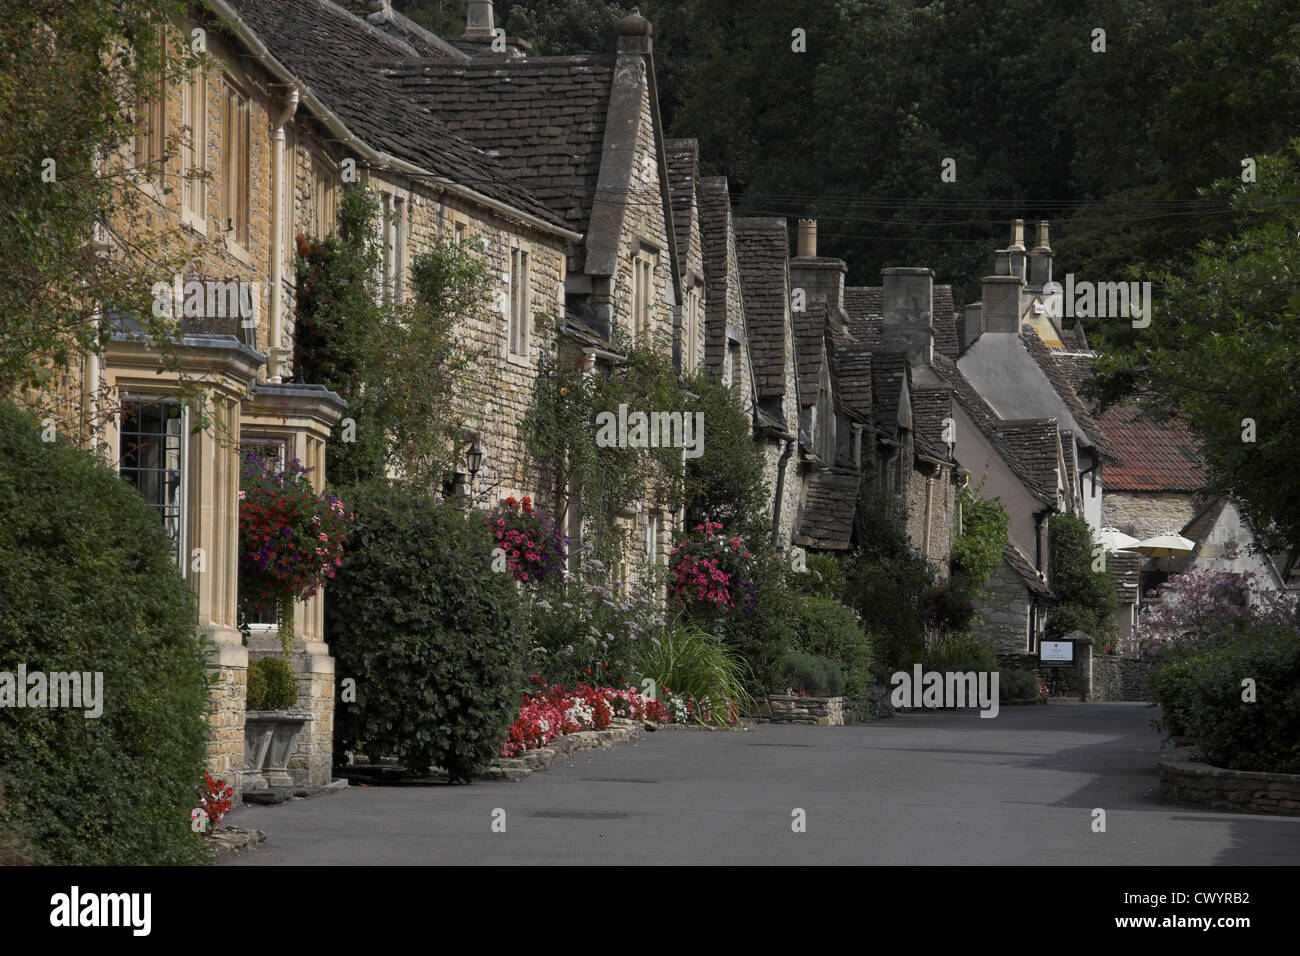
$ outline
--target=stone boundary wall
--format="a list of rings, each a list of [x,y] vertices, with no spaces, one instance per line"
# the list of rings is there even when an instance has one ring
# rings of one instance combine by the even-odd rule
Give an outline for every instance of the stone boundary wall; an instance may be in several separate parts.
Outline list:
[[[1291,774],[1237,771],[1218,768],[1192,760],[1186,753],[1177,752],[1159,757],[1160,784],[1162,795],[1177,802],[1243,812],[1267,813],[1300,816],[1300,774]]]
[[[771,723],[795,723],[822,726],[842,726],[846,724],[846,715],[845,700],[844,696],[822,697],[783,695],[767,695],[767,701]]]
[[[1152,664],[1137,658],[1114,655],[1097,655],[1092,658],[1092,699],[1096,701],[1149,701],[1153,699],[1150,680]]]

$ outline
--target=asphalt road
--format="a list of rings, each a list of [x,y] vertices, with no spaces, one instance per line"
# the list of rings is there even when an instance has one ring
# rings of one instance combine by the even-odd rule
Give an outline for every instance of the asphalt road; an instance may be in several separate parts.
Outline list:
[[[1158,736],[1149,728],[1153,712],[1140,703],[1005,707],[996,719],[981,719],[975,711],[920,714],[841,729],[766,725],[744,732],[656,732],[610,750],[583,751],[548,771],[517,782],[481,782],[469,786],[367,787],[274,807],[243,806],[227,817],[230,824],[264,830],[269,836],[257,851],[228,865],[447,864],[1026,864],[1202,865],[1300,863],[1300,818],[1203,811],[1162,801],[1158,792]],[[1106,832],[1093,832],[1094,808],[1106,810]],[[805,811],[806,832],[792,832],[795,809]],[[494,811],[504,811],[505,832],[493,832]]]

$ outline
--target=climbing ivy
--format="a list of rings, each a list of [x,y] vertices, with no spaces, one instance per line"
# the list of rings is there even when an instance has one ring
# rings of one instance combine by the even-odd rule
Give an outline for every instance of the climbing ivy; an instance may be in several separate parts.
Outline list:
[[[984,499],[978,496],[983,483],[973,491],[967,486],[960,491],[960,533],[954,538],[952,550],[952,573],[966,576],[974,593],[978,595],[995,571],[1002,558],[1002,551],[1008,537],[1009,519],[1007,512],[998,498]]]

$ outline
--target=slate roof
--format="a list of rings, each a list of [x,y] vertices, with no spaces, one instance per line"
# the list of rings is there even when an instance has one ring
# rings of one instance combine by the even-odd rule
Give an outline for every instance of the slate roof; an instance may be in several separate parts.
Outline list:
[[[596,196],[603,144],[616,57],[611,55],[522,58],[477,58],[469,61],[429,60],[389,63],[383,70],[392,95],[435,117],[455,134],[473,144],[516,182],[545,204],[569,229],[586,233],[594,202],[643,201],[620,193]]]
[[[732,264],[728,241],[728,226],[730,222],[730,198],[726,180],[720,176],[700,179],[700,219],[706,295],[706,363],[710,373],[720,377],[722,365],[726,354],[725,346],[728,315],[727,291],[729,278],[734,282],[736,277],[731,275]]]
[[[973,421],[985,439],[1034,496],[1046,503],[1054,504],[1056,500],[1054,490],[1050,494],[1037,475],[1028,469],[1024,462],[1019,461],[1007,443],[997,432],[1001,420],[960,371],[955,362],[945,356],[936,355],[932,368],[953,390],[954,396],[962,408]]]
[[[911,392],[914,429],[918,441],[925,445],[925,452],[944,461],[953,461],[948,444],[944,439],[944,421],[952,416],[953,390],[948,387],[916,387]]]
[[[906,356],[900,353],[873,352],[871,362],[874,421],[892,435],[897,430],[902,388],[905,382],[910,386],[909,371]]]
[[[850,342],[840,342],[834,353],[834,366],[840,402],[852,413],[864,418],[871,418],[873,414],[872,387],[872,353],[866,347]]]
[[[384,80],[377,66],[378,62],[424,55],[434,52],[379,30],[327,0],[229,0],[249,26],[273,54],[361,139],[375,148],[555,225],[566,224],[503,164],[496,161]],[[445,57],[425,63],[464,62]]]
[[[1076,423],[1082,427],[1092,445],[1105,461],[1116,462],[1118,458],[1103,429],[1086,408],[1072,386],[1068,375],[1058,366],[1055,355],[1042,341],[1036,332],[1031,330],[1021,332],[1020,338],[1029,353],[1049,380],[1055,390],[1065,403]]]
[[[1205,463],[1198,451],[1198,444],[1188,429],[1179,425],[1157,423],[1135,404],[1110,407],[1100,418],[1114,443],[1120,462],[1106,466],[1103,477],[1106,491],[1191,492],[1200,490],[1206,482]]]
[[[1052,356],[1059,371],[1082,401],[1082,389],[1092,376],[1093,366],[1095,355],[1091,353],[1053,351]],[[1088,404],[1089,410],[1092,411],[1092,406]],[[1106,426],[1102,423],[1103,431]]]
[[[1139,596],[1139,573],[1143,559],[1140,554],[1121,552],[1114,552],[1106,555],[1106,569],[1113,582],[1118,603],[1123,604],[1137,603]]]
[[[1024,582],[1028,588],[1039,594],[1048,595],[1052,593],[1046,582],[1041,578],[1031,562],[1009,541],[1003,544],[1003,559],[1008,565]]]
[[[827,304],[826,296],[809,296],[805,311],[793,313],[795,329],[800,406],[806,408],[816,404],[820,388],[822,370],[825,363],[826,342]]]
[[[850,331],[859,339],[874,349],[879,347],[883,325],[883,288],[877,286],[844,288],[845,311],[848,315]],[[959,342],[951,285],[936,285],[933,289],[933,309],[932,318],[935,352],[955,360],[959,353]]]
[[[779,398],[785,394],[785,361],[787,337],[788,283],[788,237],[785,219],[738,218],[734,220],[737,255],[743,294],[743,302],[750,340],[750,352],[760,399]]]
[[[687,276],[689,261],[689,245],[692,223],[692,208],[698,176],[699,145],[696,139],[666,139],[664,142],[674,229],[679,262],[679,272],[683,279]]]
[[[797,528],[792,536],[792,544],[821,550],[842,551],[849,549],[861,475],[850,470],[828,469],[810,473],[805,480],[805,492]]]
[[[1058,470],[1058,456],[1061,451],[1061,441],[1057,421],[1052,419],[1003,420],[998,426],[998,433],[1012,455],[1031,473],[1054,500],[1059,479],[1064,484]]]

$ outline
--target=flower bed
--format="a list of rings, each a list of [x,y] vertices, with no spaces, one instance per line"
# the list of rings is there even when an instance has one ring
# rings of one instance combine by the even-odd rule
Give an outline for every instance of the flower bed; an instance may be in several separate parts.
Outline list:
[[[581,685],[571,690],[559,685],[549,685],[535,674],[531,681],[538,688],[535,693],[524,696],[520,713],[511,727],[501,750],[502,757],[515,757],[530,750],[542,747],[563,734],[606,729],[614,717],[643,722],[669,724],[715,724],[714,711],[725,707],[727,723],[735,724],[738,719],[735,704],[675,695],[667,688],[661,688],[661,700],[645,696],[632,689]]]

